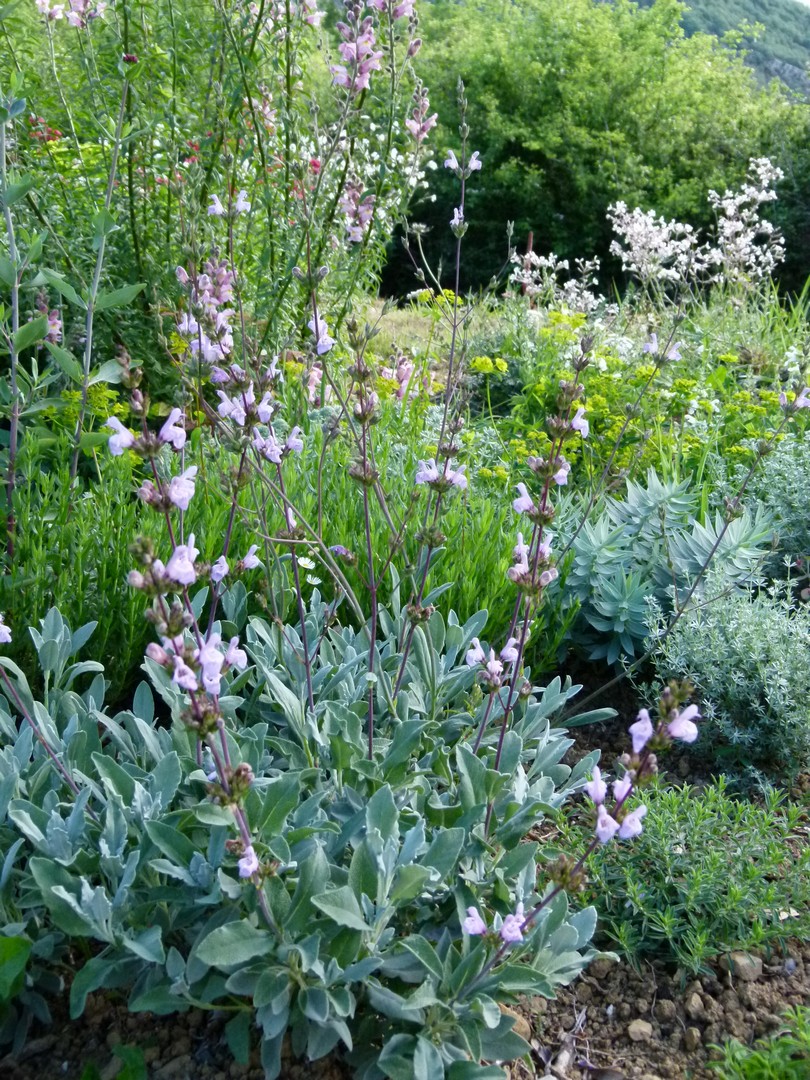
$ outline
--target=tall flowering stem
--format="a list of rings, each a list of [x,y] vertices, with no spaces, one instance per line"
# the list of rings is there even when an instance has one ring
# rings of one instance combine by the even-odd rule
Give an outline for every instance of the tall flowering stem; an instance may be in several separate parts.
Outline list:
[[[566,441],[575,436],[588,437],[589,427],[582,407],[572,416],[574,404],[584,390],[578,379],[588,364],[592,342],[590,338],[582,338],[580,351],[573,365],[574,375],[573,380],[561,382],[558,398],[560,414],[549,419],[550,447],[547,458],[533,457],[528,460],[529,467],[542,484],[539,496],[536,500],[529,492],[525,484],[518,484],[519,497],[512,503],[515,510],[528,518],[533,527],[529,543],[525,544],[521,533],[513,552],[514,563],[507,574],[518,590],[508,635],[508,644],[502,652],[502,661],[482,676],[492,693],[499,692],[504,681],[502,673],[504,663],[511,663],[494,765],[498,769],[511,716],[520,696],[518,684],[531,624],[546,588],[557,578],[557,571],[551,560],[552,545],[544,539],[544,531],[554,518],[551,496],[552,486],[566,485],[570,466],[562,452]],[[487,815],[487,832],[491,825],[493,804],[489,805]],[[480,746],[484,729],[483,721],[475,745],[476,750]]]
[[[645,786],[658,771],[657,754],[669,748],[674,740],[692,744],[698,737],[697,720],[701,718],[697,706],[686,704],[694,689],[689,683],[670,682],[659,697],[657,723],[653,723],[648,711],[643,708],[629,730],[632,740],[632,752],[622,755],[623,773],[612,784],[612,806],[607,810],[608,785],[598,766],[593,769],[591,779],[583,786],[595,812],[594,835],[576,862],[562,855],[549,870],[551,887],[526,914],[523,902],[517,904],[516,914],[504,917],[498,936],[490,935],[498,944],[496,949],[475,979],[468,984],[455,1000],[468,997],[532,930],[542,912],[564,891],[578,891],[584,886],[584,868],[588,859],[600,845],[608,844],[616,837],[621,840],[631,840],[641,834],[647,809],[642,803],[630,810],[627,804],[631,796]],[[489,935],[487,925],[476,908],[470,908],[461,928],[471,936]]]
[[[186,441],[185,421],[180,408],[173,409],[158,433],[150,432],[146,422],[147,404],[137,392],[133,395],[132,410],[142,415],[141,435],[137,436],[114,417],[106,423],[114,431],[108,443],[113,456],[132,451],[149,464],[154,479],[144,481],[138,493],[142,501],[160,513],[166,523],[172,553],[166,563],[156,557],[152,540],[141,538],[131,548],[141,568],[131,571],[128,582],[154,600],[149,617],[161,636],[161,644],[153,643],[147,649],[148,658],[171,674],[172,683],[187,696],[181,719],[196,734],[199,762],[204,745],[215,767],[209,779],[211,798],[231,810],[239,838],[230,845],[241,853],[238,873],[256,886],[259,907],[268,926],[276,929],[262,885],[262,873],[243,802],[253,779],[248,764],[232,765],[225,726],[219,702],[223,674],[230,669],[245,670],[248,660],[236,636],[226,646],[211,622],[204,633],[194,609],[189,590],[206,570],[216,587],[230,574],[241,574],[259,566],[255,545],[231,568],[224,553],[210,568],[199,562],[193,534],[181,542],[171,517],[177,510],[183,515],[195,493],[197,466],[192,466],[167,481],[162,478],[159,459],[168,446],[181,455]],[[242,422],[269,407],[269,391],[255,410],[252,401],[253,383],[236,395],[222,394],[221,414],[242,416]],[[244,372],[240,370],[234,381],[244,381]],[[225,543],[230,544],[231,529]]]
[[[454,415],[459,366],[458,336],[462,320],[459,313],[459,297],[462,241],[468,227],[464,217],[467,179],[482,167],[478,152],[467,155],[469,127],[466,121],[467,102],[463,81],[458,82],[458,99],[460,114],[461,160],[450,150],[444,163],[445,167],[451,169],[460,181],[459,205],[454,211],[450,226],[455,238],[454,286],[451,325],[451,335],[443,409],[436,449],[437,458],[419,462],[415,483],[427,485],[429,491],[420,532],[417,537],[420,543],[420,566],[418,586],[410,604],[410,624],[403,643],[402,655],[394,688],[394,697],[398,693],[403,681],[416,627],[430,617],[431,609],[423,604],[433,552],[445,542],[445,538],[438,525],[444,495],[453,488],[466,489],[467,481],[463,466],[452,468],[451,462],[461,450],[456,438],[464,423],[459,415]],[[422,127],[417,125],[415,134],[418,140]]]
[[[10,388],[11,404],[6,492],[7,550],[9,561],[13,560],[15,527],[14,504],[15,478],[18,441],[20,406],[20,393],[18,381],[18,351],[16,342],[20,324],[20,271],[18,264],[15,227],[10,205],[6,198],[8,186],[6,127],[9,120],[7,116],[0,117],[0,197],[2,203],[9,257],[13,270],[14,277],[10,287],[11,315],[11,336],[8,342],[10,361]]]
[[[110,209],[117,171],[117,166],[122,137],[129,83],[126,77],[123,82],[119,111],[113,141],[109,171],[102,215],[99,220],[97,257],[86,303],[85,339],[83,359],[83,374],[80,406],[74,438],[74,447],[70,470],[70,481],[74,481],[77,474],[81,437],[87,403],[92,358],[94,319],[105,253],[106,239],[109,232]]]

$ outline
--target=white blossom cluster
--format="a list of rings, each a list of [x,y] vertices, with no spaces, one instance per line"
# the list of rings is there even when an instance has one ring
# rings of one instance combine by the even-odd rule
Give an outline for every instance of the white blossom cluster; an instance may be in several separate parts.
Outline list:
[[[784,177],[784,173],[767,158],[751,160],[747,182],[735,193],[727,189],[723,196],[712,190],[707,198],[717,214],[716,247],[710,250],[709,257],[718,269],[713,279],[735,284],[761,281],[769,277],[784,257],[785,251],[783,239],[774,225],[760,216],[761,206],[778,198],[774,185]]]
[[[575,263],[576,277],[570,277],[561,282],[561,274],[570,272],[569,260],[561,259],[552,251],[548,256],[537,255],[534,251],[521,255],[514,252],[511,258],[515,268],[509,278],[510,282],[521,287],[522,292],[532,300],[537,299],[542,303],[557,307],[562,307],[572,312],[591,314],[604,302],[604,297],[593,291],[598,281],[599,259],[587,260],[577,259]]]
[[[620,240],[614,240],[609,248],[612,254],[622,259],[622,269],[633,274],[646,286],[653,283],[672,283],[692,279],[701,266],[703,253],[699,248],[697,234],[692,226],[657,216],[653,210],[644,212],[638,206],[630,212],[625,202],[620,201],[608,207],[607,216]]]
[[[708,200],[717,216],[714,242],[701,243],[694,227],[637,208],[630,212],[626,203],[620,201],[608,208],[608,216],[619,239],[612,242],[610,252],[621,258],[623,269],[637,276],[643,285],[699,282],[738,285],[757,283],[769,277],[784,257],[784,243],[776,227],[760,215],[763,205],[778,198],[774,186],[785,174],[767,158],[758,158],[750,162],[747,180],[737,192],[728,190],[721,196],[715,191],[709,191]]]

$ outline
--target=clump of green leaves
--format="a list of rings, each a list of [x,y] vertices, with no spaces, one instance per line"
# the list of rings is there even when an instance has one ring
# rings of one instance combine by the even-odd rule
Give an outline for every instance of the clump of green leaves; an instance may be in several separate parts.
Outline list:
[[[709,761],[738,776],[744,783],[789,782],[810,765],[810,615],[805,608],[795,608],[788,599],[762,592],[754,596],[717,592],[711,604],[687,611],[660,646],[655,663],[661,675],[691,678],[699,692],[706,733],[702,748]]]
[[[658,958],[693,974],[705,969],[708,962],[727,950],[754,948],[810,933],[810,851],[799,842],[798,830],[804,813],[800,808],[782,803],[779,794],[769,793],[761,806],[732,798],[722,777],[700,793],[690,785],[666,790],[659,780],[645,790],[646,813],[643,833],[625,848],[605,844],[587,863],[590,881],[588,895],[599,911],[601,931],[632,960]]]
[[[734,1040],[722,1047],[723,1059],[709,1066],[718,1072],[721,1080],[804,1080],[810,1073],[810,1009],[799,1007],[786,1011],[783,1027],[777,1034],[768,1039],[759,1041],[752,1047],[747,1047]]]

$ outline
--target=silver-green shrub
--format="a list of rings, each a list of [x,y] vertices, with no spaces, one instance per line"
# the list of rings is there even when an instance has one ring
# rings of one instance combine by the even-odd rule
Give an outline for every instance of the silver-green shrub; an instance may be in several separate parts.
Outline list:
[[[749,781],[788,782],[810,764],[810,615],[805,608],[796,608],[782,597],[761,592],[753,597],[734,592],[719,596],[709,604],[686,612],[670,635],[662,641],[655,661],[659,677],[685,676],[693,680],[703,700],[701,706],[705,721],[705,733],[701,740],[701,751],[709,761]]]

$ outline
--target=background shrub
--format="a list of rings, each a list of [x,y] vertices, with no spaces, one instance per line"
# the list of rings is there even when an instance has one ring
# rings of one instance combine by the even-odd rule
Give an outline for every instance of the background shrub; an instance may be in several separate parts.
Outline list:
[[[655,660],[660,677],[689,677],[698,688],[706,728],[702,748],[706,761],[732,771],[745,782],[761,781],[788,782],[810,766],[810,616],[805,609],[795,609],[788,601],[762,592],[751,598],[737,594],[720,595],[705,607],[687,612],[661,646]]]

